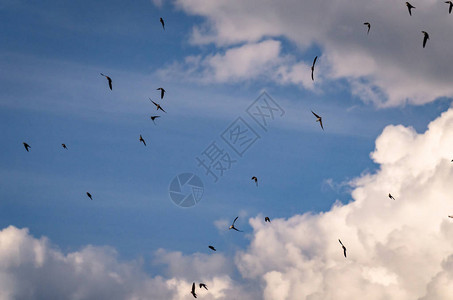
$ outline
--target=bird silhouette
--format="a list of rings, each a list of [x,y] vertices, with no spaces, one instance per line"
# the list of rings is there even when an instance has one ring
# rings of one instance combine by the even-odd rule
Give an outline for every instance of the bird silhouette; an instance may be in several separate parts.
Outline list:
[[[254,176],[250,179],[253,180],[254,180],[256,184],[257,187],[258,185],[258,180],[256,176]]]
[[[160,110],[159,109],[166,113],[166,111],[160,106],[161,105],[155,102],[150,99],[152,103],[156,106],[156,110]]]
[[[316,122],[320,122],[320,125],[323,130],[324,130],[323,127],[322,121],[322,117],[321,117],[312,111],[311,111],[316,118],[317,118]]]
[[[161,98],[162,100],[166,91],[164,90],[166,89],[164,89],[161,87],[160,87],[155,90],[160,90],[161,92]]]
[[[199,288],[202,289],[200,288],[205,288],[207,291],[208,289],[206,285],[207,284],[201,283],[199,283]]]
[[[314,59],[313,63],[311,67],[311,77],[314,82],[314,70],[315,64],[317,60],[318,56],[317,55]]]
[[[64,149],[68,149],[66,145],[63,143],[61,144]]]
[[[112,90],[112,80],[109,76],[105,75],[102,73],[100,73],[101,75],[107,78],[110,90]]]
[[[453,2],[451,1],[445,1],[445,3],[449,4],[449,14],[451,14],[453,7]]]
[[[141,142],[146,146],[146,143],[141,134],[139,140]]]
[[[210,245],[207,247],[214,251],[216,251],[215,247]]]
[[[424,35],[423,44],[423,48],[425,48],[427,41],[429,38],[429,34],[427,32],[423,31],[421,31]]]
[[[164,30],[165,30],[165,26],[163,18],[160,18],[160,23],[161,23]]]
[[[388,197],[391,198],[389,199],[396,200],[389,192]]]
[[[237,229],[234,225],[236,221],[238,218],[239,217],[236,217],[233,222],[231,226],[230,225],[229,230],[233,229],[239,232],[243,232],[242,231]]]
[[[453,215],[450,215],[447,217],[452,218],[453,218]]]
[[[192,289],[191,288],[191,293],[195,299],[196,297],[197,299],[197,296],[195,292],[195,282],[193,282]]]
[[[415,9],[417,7],[415,7],[408,2],[406,2],[406,6],[408,7],[408,10],[411,17],[411,11],[413,7]]]
[[[92,197],[92,195],[88,192],[86,192],[87,196],[92,200],[93,200]]]
[[[368,27],[367,33],[368,35],[370,30],[371,24],[369,22],[364,22],[366,23],[362,23]]]
[[[339,238],[339,243],[340,243],[343,249],[345,259],[347,257],[346,252],[347,251],[345,246],[343,244]]]
[[[150,117],[154,124],[156,124],[154,120],[157,118],[161,117],[157,115],[158,116],[152,116]]]
[[[271,222],[269,217],[265,217],[265,222]]]
[[[23,144],[27,152],[29,152],[29,148],[30,148],[32,147],[25,142],[23,142]]]

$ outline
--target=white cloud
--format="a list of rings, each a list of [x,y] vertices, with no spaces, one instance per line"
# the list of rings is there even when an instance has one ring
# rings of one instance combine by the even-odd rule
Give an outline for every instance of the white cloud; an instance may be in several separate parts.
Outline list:
[[[254,231],[250,234],[251,242],[247,248],[235,253],[234,261],[220,252],[210,255],[197,253],[188,255],[160,250],[155,253],[154,263],[164,266],[165,275],[151,277],[144,272],[140,261],[120,262],[112,248],[88,246],[79,251],[65,254],[51,245],[46,238],[35,239],[25,229],[21,230],[11,226],[0,232],[0,299],[147,299],[193,299],[189,292],[192,281],[205,281],[210,291],[198,290],[201,299],[361,299],[450,299],[453,288],[453,221],[446,216],[453,213],[452,194],[453,168],[451,163],[453,144],[453,107],[431,123],[425,133],[418,133],[413,129],[398,125],[387,126],[376,140],[376,149],[370,156],[380,167],[376,173],[362,175],[351,182],[353,202],[343,205],[337,201],[330,210],[324,213],[296,215],[288,219],[273,218],[271,223],[265,223],[261,215],[248,220]],[[347,248],[348,257],[344,259],[339,237]],[[386,197],[389,192],[396,196],[396,201]],[[246,211],[238,213],[243,219]]]
[[[260,0],[238,1],[177,0],[176,5],[188,14],[205,17],[205,23],[194,26],[191,41],[194,45],[203,45],[213,43],[219,47],[237,47],[241,44],[265,43],[282,37],[295,44],[302,53],[312,46],[321,47],[325,69],[318,69],[319,78],[346,79],[352,84],[352,92],[366,101],[370,101],[381,106],[395,106],[407,103],[420,104],[430,102],[439,97],[453,97],[453,88],[449,79],[453,77],[453,69],[449,63],[451,56],[449,50],[453,45],[451,34],[453,27],[447,5],[442,2],[432,0],[413,3],[416,7],[413,16],[409,16],[404,1],[398,2],[387,0],[368,3],[358,0],[334,1],[320,1],[316,0],[300,1],[289,0],[279,1],[264,1]],[[298,84],[310,76],[309,67],[312,61],[287,63],[283,55],[276,59],[272,59],[278,53],[274,51],[273,56],[266,57],[270,63],[280,64],[283,70],[293,67],[282,74],[280,79],[276,76],[270,78],[284,84],[291,83]],[[423,37],[421,30],[429,31],[430,37],[426,49],[421,48]],[[371,22],[370,35],[366,34],[365,21]],[[222,78],[226,80],[233,78],[234,72]]]
[[[151,1],[156,7],[161,8],[163,4],[163,0],[151,0]]]
[[[281,50],[282,46],[280,41],[270,39],[256,43],[250,43],[230,48],[225,51],[203,57],[201,56],[190,56],[186,57],[183,63],[176,62],[158,71],[160,76],[168,78],[173,78],[179,76],[183,76],[185,80],[196,81],[203,83],[220,83],[231,82],[235,83],[252,80],[274,80],[283,84],[301,84],[308,89],[313,89],[313,83],[310,76],[310,67],[302,62],[297,62],[292,56],[283,54]]]
[[[156,254],[156,258],[169,258],[173,261],[163,259],[170,267],[169,280],[160,276],[150,277],[142,270],[142,261],[120,262],[117,257],[117,253],[112,248],[87,246],[79,251],[65,254],[50,244],[46,238],[36,239],[29,234],[27,229],[19,229],[13,226],[0,230],[0,299],[134,299],[154,299],[165,300],[194,299],[190,294],[192,280],[200,283],[200,279],[196,274],[188,272],[184,273],[183,268],[188,267],[206,274],[205,281],[210,291],[197,291],[205,299],[225,299],[225,293],[232,288],[232,281],[226,273],[229,268],[220,254],[211,257],[200,255],[193,258],[191,262],[177,253],[165,253],[162,249]],[[176,261],[186,263],[180,268],[174,265]],[[214,269],[218,271],[210,273]]]
[[[354,188],[352,195],[354,202],[344,205],[337,203],[327,213],[297,215],[287,220],[273,219],[271,227],[260,218],[251,218],[250,223],[254,229],[253,238],[249,248],[236,256],[236,263],[243,277],[264,283],[264,299],[357,299],[361,298],[376,299],[450,299],[453,286],[453,277],[450,272],[453,252],[453,224],[447,216],[453,209],[451,198],[453,187],[449,184],[453,179],[453,170],[450,162],[453,148],[453,108],[428,125],[426,133],[418,134],[413,129],[400,126],[388,126],[376,141],[376,149],[371,156],[381,167],[375,174],[364,175],[351,182]],[[342,240],[348,250],[348,259],[344,258],[338,238]],[[395,202],[386,196],[390,192],[397,196]]]

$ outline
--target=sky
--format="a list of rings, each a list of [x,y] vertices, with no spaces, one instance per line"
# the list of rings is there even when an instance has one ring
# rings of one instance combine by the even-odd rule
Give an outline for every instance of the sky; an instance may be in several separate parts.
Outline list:
[[[448,299],[453,291],[453,219],[452,186],[453,133],[452,80],[453,15],[448,12],[449,5],[440,0],[410,1],[415,6],[410,17],[404,1],[225,0],[53,1],[0,0],[0,141],[0,299],[192,299],[191,284],[205,282],[209,290],[195,288],[199,299],[393,299]],[[171,182],[186,172],[203,183],[203,194],[194,206],[180,207],[172,201]],[[218,148],[225,171],[214,179],[197,161],[213,151]],[[266,125],[255,115],[257,109],[267,112]],[[249,134],[231,139],[236,128]],[[180,193],[190,196],[192,187],[186,184]],[[244,232],[227,230],[237,216],[236,227]],[[322,116],[324,131],[311,112]],[[423,30],[431,37],[423,49]],[[107,80],[100,72],[112,78],[113,90],[109,89]],[[313,81],[309,70],[317,55]],[[158,111],[150,100],[161,104],[166,112]],[[347,247],[346,259],[338,239]],[[236,153],[231,144],[244,146]],[[167,91],[161,100],[159,86]],[[369,35],[364,22],[372,24]],[[22,142],[32,146],[27,153]],[[258,177],[258,187],[250,178]],[[158,20],[164,18],[165,30]]]

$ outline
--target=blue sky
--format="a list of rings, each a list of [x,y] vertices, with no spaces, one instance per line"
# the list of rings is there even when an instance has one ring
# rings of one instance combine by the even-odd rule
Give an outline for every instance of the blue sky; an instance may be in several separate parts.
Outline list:
[[[264,33],[255,40],[252,28],[249,40],[228,41],[222,33],[223,23],[215,24],[216,10],[208,5],[205,11],[199,7],[200,1],[142,1],[132,3],[121,1],[80,1],[72,2],[42,1],[38,4],[24,1],[0,1],[1,36],[0,53],[0,120],[2,147],[0,158],[0,227],[28,228],[33,237],[45,236],[64,253],[77,251],[88,245],[114,247],[120,260],[144,259],[152,262],[156,250],[180,251],[184,256],[199,252],[209,254],[207,246],[213,244],[228,258],[250,246],[253,229],[248,219],[256,216],[287,219],[299,214],[328,212],[336,201],[346,204],[353,200],[347,182],[362,175],[375,172],[380,168],[370,157],[378,137],[386,126],[400,124],[424,133],[429,123],[450,107],[451,92],[442,85],[431,87],[443,94],[428,94],[422,85],[417,93],[401,99],[395,86],[384,80],[380,70],[366,67],[366,60],[360,62],[362,53],[357,54],[357,67],[368,74],[358,74],[336,61],[335,42],[341,50],[344,45],[325,36],[318,39],[303,31],[309,41],[296,40],[292,34]],[[196,165],[195,159],[237,116],[245,116],[245,110],[260,94],[264,90],[285,109],[285,115],[272,123],[267,133],[260,131],[262,138],[215,185]],[[277,59],[262,60],[240,74],[218,75],[229,66],[215,67],[229,50],[250,45],[264,45],[267,40],[279,45]],[[201,202],[193,208],[182,209],[172,203],[168,194],[168,186],[173,177],[182,172],[196,172],[205,184],[205,193]],[[314,85],[310,82],[309,67],[292,79],[284,82],[271,74],[282,66],[309,65],[316,54],[320,57]],[[244,234],[218,229],[214,223],[234,220],[237,215],[241,215],[237,224]],[[212,42],[199,42],[193,28],[204,28]],[[147,262],[144,268],[151,275],[164,275],[164,269]],[[316,123],[311,110],[323,116],[325,132]],[[162,104],[167,113],[157,112],[148,97]],[[102,71],[113,79],[113,91],[109,90]],[[159,99],[158,86],[167,90],[164,100]],[[154,125],[148,117],[155,114],[161,115]],[[187,57],[198,58],[194,70]],[[259,177],[259,188],[250,179],[251,175]],[[149,146],[145,147],[138,140],[141,133]],[[31,144],[30,153],[25,151],[21,142]],[[166,28],[164,32],[158,20],[164,17]],[[420,74],[415,74],[411,84],[417,85]],[[440,73],[446,76],[452,75],[448,67]],[[85,196],[88,190],[93,196],[93,202]],[[364,87],[372,89],[376,94],[364,92]],[[65,143],[69,150],[63,150],[60,143]],[[389,55],[383,49],[378,56]]]

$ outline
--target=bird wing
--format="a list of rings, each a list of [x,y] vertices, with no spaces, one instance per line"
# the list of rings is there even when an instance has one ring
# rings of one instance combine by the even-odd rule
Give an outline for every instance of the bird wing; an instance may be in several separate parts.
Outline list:
[[[311,73],[311,77],[314,82],[314,69],[312,66]]]
[[[312,111],[311,111],[315,117],[320,118],[317,114]]]
[[[317,60],[318,56],[317,55],[314,59],[312,66],[314,69],[315,64]]]
[[[325,130],[323,128],[322,119],[320,119],[320,125],[323,130]]]
[[[159,110],[160,108],[163,112],[167,113],[166,112],[163,108],[159,106]]]
[[[153,101],[150,99],[153,104],[157,107],[158,107],[158,104]]]
[[[340,239],[339,238],[339,243],[343,246],[344,246]]]
[[[195,293],[195,282],[193,282],[192,289],[192,293]]]
[[[453,6],[453,4],[450,0],[449,13],[451,14]]]
[[[234,220],[232,224],[234,226],[235,223],[238,218],[238,215]]]
[[[423,48],[425,48],[426,43],[428,39],[428,34],[425,33],[424,39],[423,42]]]
[[[343,245],[344,254],[345,258],[347,257],[346,253],[346,249]]]
[[[165,90],[161,89],[161,99],[163,99],[164,95],[164,91]]]
[[[109,87],[112,91],[112,79],[109,77],[107,77],[109,85]]]

